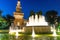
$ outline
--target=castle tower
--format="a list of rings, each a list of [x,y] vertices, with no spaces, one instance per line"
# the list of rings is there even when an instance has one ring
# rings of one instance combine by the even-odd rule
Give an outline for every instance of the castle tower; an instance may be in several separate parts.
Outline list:
[[[22,28],[23,23],[24,25],[24,21],[23,17],[24,15],[21,10],[22,8],[20,2],[20,0],[18,0],[16,8],[16,12],[14,12],[14,16],[15,18],[14,22],[14,26],[18,26],[18,27]]]

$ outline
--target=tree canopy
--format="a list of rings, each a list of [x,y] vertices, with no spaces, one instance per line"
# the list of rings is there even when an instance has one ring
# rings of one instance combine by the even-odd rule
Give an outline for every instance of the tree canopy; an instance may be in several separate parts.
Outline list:
[[[32,9],[30,12],[30,16],[35,15],[35,13]]]
[[[42,11],[38,11],[37,14],[38,15],[42,15]]]
[[[30,16],[34,15],[34,19],[35,18],[35,14],[37,14],[39,19],[39,15],[43,15],[42,14],[42,11],[34,12],[32,9],[30,12]]]
[[[6,20],[2,17],[2,10],[0,10],[0,29],[3,29],[8,26],[8,24]]]
[[[51,10],[47,11],[45,16],[47,21],[51,23],[52,24],[56,23],[55,22],[55,20],[57,16],[58,12],[54,10]]]
[[[35,13],[38,15],[38,19],[40,14],[41,15],[42,15],[42,11],[39,11]]]

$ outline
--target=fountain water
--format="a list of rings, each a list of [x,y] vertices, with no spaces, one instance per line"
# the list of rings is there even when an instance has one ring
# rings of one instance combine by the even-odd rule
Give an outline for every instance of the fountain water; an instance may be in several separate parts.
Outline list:
[[[53,36],[57,36],[56,32],[55,25],[53,25]]]
[[[53,27],[51,25],[51,32],[53,32],[53,35],[52,35],[54,38],[54,40],[58,40],[57,39],[56,35],[57,37],[55,26],[54,24]]]
[[[16,34],[15,35],[17,39],[19,35],[17,34],[20,32],[24,32],[24,27],[23,29],[19,29],[17,26],[13,26],[13,23],[12,23],[9,29],[9,34],[11,34],[12,35],[15,31]],[[19,26],[19,23],[18,24]]]
[[[16,38],[18,38],[18,27],[16,27]]]
[[[48,26],[48,24],[45,20],[45,17],[40,15],[39,14],[39,19],[37,14],[36,16],[35,14],[35,20],[33,14],[30,18],[29,16],[29,23],[28,21],[26,26]]]
[[[34,26],[33,28],[32,26],[32,36],[34,39],[35,35]]]
[[[45,17],[40,15],[39,18],[39,23],[42,27],[42,24],[44,26],[48,26],[48,24],[45,20]]]
[[[40,29],[43,30],[40,28],[44,28],[42,27],[47,28],[51,28],[48,26],[48,22],[45,21],[45,17],[41,15],[40,14],[38,19],[38,15],[35,15],[35,19],[33,15],[29,17],[29,22],[27,22],[26,26],[29,28],[30,31],[30,28],[29,27],[35,26],[34,27],[32,33],[33,35],[32,34],[33,37],[37,35],[34,34],[34,28],[35,28],[35,29],[39,28],[38,33],[41,31],[39,31]],[[51,29],[46,29],[49,30]],[[35,30],[35,32],[36,31],[38,30]],[[44,31],[47,32],[49,31]]]
[[[53,27],[51,25],[51,32],[53,32]]]
[[[34,27],[32,27],[32,40],[35,40],[35,34]]]
[[[35,15],[35,21],[34,19],[35,23],[34,25],[36,25],[38,22],[38,15]],[[33,21],[32,20],[32,22],[33,22]]]

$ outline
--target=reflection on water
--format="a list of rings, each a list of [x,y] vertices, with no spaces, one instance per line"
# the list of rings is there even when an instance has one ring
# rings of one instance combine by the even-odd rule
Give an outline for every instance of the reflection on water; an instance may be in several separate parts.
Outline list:
[[[17,39],[16,36],[12,36],[7,33],[1,33],[0,36],[0,40],[60,40],[60,37],[56,37],[48,36],[42,36],[33,38],[30,36],[24,35],[26,36],[19,36]]]

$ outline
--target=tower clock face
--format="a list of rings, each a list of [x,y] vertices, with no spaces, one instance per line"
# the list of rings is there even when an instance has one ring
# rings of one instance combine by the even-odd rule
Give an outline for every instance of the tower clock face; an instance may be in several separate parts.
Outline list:
[[[13,16],[17,19],[22,19],[24,17],[21,15],[15,15]]]

